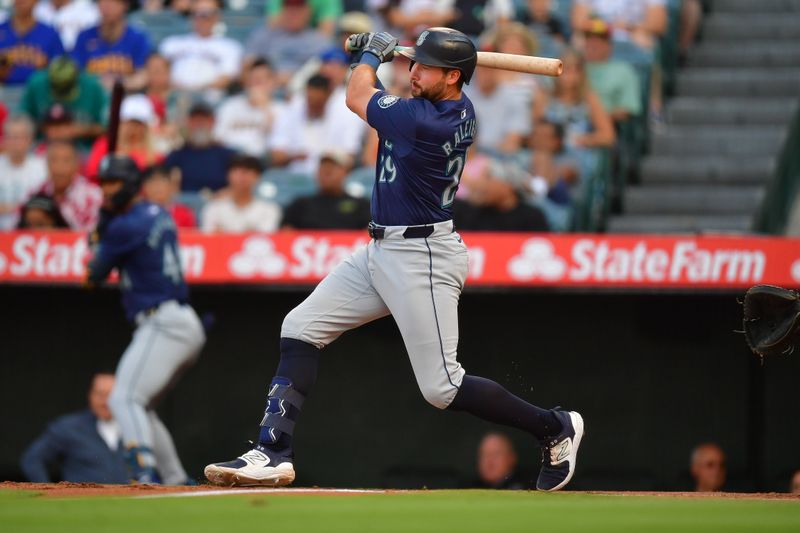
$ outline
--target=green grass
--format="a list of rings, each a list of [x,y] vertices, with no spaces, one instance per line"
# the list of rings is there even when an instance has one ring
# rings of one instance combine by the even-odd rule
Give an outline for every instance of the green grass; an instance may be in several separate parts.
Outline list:
[[[147,499],[90,497],[77,499],[41,498],[30,492],[0,491],[0,528],[4,532],[129,532],[133,533],[178,532],[245,532],[286,533],[298,531],[352,532],[359,531],[404,532],[429,531],[438,533],[455,532],[522,532],[549,533],[568,531],[583,532],[711,532],[747,531],[751,532],[800,531],[800,502],[708,499],[690,499],[558,493],[471,491],[440,491],[409,493],[355,495],[310,495],[260,494],[211,497]]]

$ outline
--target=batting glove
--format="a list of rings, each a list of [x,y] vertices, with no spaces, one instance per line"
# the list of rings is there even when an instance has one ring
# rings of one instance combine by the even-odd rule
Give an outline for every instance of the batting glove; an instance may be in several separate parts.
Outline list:
[[[359,33],[350,35],[347,40],[347,52],[357,52],[363,50],[371,34],[369,33]]]
[[[363,47],[363,52],[375,55],[383,63],[390,62],[394,57],[394,50],[398,43],[397,39],[387,32],[381,32],[377,33],[370,33]]]

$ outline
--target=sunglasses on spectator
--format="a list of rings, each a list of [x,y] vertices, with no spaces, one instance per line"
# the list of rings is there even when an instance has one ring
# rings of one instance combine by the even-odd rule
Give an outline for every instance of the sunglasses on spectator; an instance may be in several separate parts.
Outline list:
[[[192,16],[196,18],[211,18],[217,15],[218,14],[218,10],[203,10],[199,11],[193,12]]]

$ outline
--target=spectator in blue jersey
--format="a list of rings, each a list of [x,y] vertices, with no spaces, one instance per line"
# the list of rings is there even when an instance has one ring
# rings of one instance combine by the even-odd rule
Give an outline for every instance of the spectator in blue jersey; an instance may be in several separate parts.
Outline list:
[[[83,31],[78,36],[72,55],[81,68],[87,72],[99,76],[106,88],[110,88],[116,78],[123,77],[127,89],[140,89],[145,85],[144,67],[150,51],[150,44],[146,35],[128,24],[126,15],[129,5],[128,0],[97,0],[101,18],[99,25]]]
[[[4,76],[0,83],[7,85],[23,85],[35,71],[46,67],[51,59],[65,52],[59,36],[55,29],[50,26],[37,21],[32,13],[37,0],[14,0],[14,6],[12,16],[0,25],[0,59],[8,65],[8,69],[3,69]]]
[[[227,174],[230,163],[235,151],[219,144],[214,141],[213,131],[215,120],[214,111],[207,103],[197,102],[190,108],[187,120],[185,143],[182,147],[170,153],[164,162],[164,166],[170,169],[177,168],[180,172],[182,190],[191,192],[216,191],[227,186]]]
[[[123,484],[129,480],[120,444],[120,430],[109,409],[108,400],[114,385],[114,375],[109,373],[98,373],[93,377],[88,399],[89,405],[88,409],[64,415],[50,423],[42,434],[26,449],[21,458],[21,466],[26,479],[33,482],[50,482],[60,480],[72,482],[87,482]]]
[[[82,31],[96,25],[100,17],[96,3],[92,0],[39,0],[34,9],[34,16],[39,21],[52,26],[59,34],[65,50],[71,51],[75,44],[78,34]]]

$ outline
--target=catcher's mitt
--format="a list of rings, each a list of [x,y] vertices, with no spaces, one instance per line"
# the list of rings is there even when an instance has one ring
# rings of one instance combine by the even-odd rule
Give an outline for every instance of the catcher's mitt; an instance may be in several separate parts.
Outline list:
[[[744,332],[747,342],[752,351],[761,356],[792,353],[800,343],[800,295],[795,291],[769,285],[757,285],[752,287],[746,292],[743,303],[744,309],[744,316],[743,320]]]

